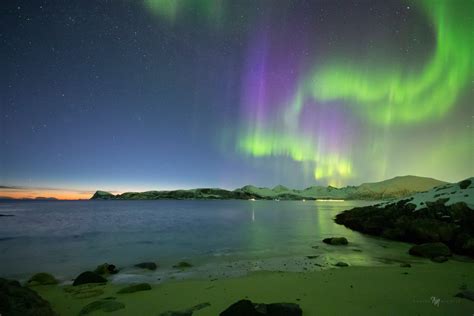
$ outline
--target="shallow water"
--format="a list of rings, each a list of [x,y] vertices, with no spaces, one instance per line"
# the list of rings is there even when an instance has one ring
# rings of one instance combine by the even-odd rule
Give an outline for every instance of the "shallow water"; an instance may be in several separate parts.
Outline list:
[[[353,265],[373,265],[385,262],[387,258],[397,260],[411,260],[405,253],[408,245],[363,235],[336,224],[332,221],[336,214],[346,209],[369,204],[374,202],[354,201],[335,202],[325,201],[162,201],[46,201],[0,202],[0,214],[12,214],[12,217],[0,217],[0,275],[25,279],[29,274],[41,271],[51,272],[65,280],[84,270],[89,270],[104,262],[113,263],[126,271],[115,278],[119,281],[136,280],[138,273],[132,268],[133,264],[144,261],[155,261],[162,267],[154,274],[148,274],[148,278],[163,279],[172,275],[172,264],[183,260],[191,262],[196,266],[185,273],[179,271],[179,276],[195,275],[227,275],[252,270],[294,270],[319,269],[341,260],[346,261]],[[351,244],[345,247],[327,246],[320,241],[329,236],[346,236]],[[317,256],[308,264],[306,256]]]

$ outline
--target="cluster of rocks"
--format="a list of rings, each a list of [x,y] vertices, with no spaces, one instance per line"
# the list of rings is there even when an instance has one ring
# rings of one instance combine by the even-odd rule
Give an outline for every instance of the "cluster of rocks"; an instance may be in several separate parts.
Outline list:
[[[417,206],[406,199],[382,206],[378,205],[354,208],[343,212],[337,215],[335,222],[357,231],[394,240],[416,243],[416,244],[441,242],[448,246],[450,250],[456,253],[474,257],[474,211],[466,203],[462,202],[446,205],[447,197],[431,202],[425,202],[423,208],[415,210]]]

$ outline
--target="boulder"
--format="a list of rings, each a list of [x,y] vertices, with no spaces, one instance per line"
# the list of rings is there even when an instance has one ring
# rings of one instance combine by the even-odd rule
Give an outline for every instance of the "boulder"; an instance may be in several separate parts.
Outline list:
[[[118,271],[115,265],[111,264],[105,263],[98,266],[97,267],[94,271],[96,274],[103,275],[115,274],[119,272]]]
[[[132,293],[140,291],[144,291],[151,290],[151,288],[150,284],[146,283],[139,283],[141,284],[132,285],[125,287],[121,289],[116,293],[121,294],[125,294]]]
[[[335,265],[335,266],[340,267],[347,267],[350,265],[344,262],[337,262]]]
[[[237,302],[228,307],[226,310],[220,313],[220,316],[275,316],[302,316],[302,311],[299,305],[292,303],[280,303],[262,304],[254,303],[249,300],[244,299]]]
[[[52,316],[57,315],[53,310],[50,304],[39,296],[36,292],[26,287],[22,287],[19,282],[0,278],[0,314],[7,316],[8,315],[37,316]]]
[[[38,285],[53,285],[58,283],[58,282],[51,274],[45,273],[38,273],[34,275],[27,281],[27,285],[31,286]]]
[[[266,304],[266,315],[273,316],[300,316],[302,315],[302,311],[299,305],[292,303],[273,303],[271,304]]]
[[[423,257],[428,258],[432,258],[442,256],[451,256],[451,252],[448,246],[447,247],[444,243],[438,242],[434,242],[436,243],[428,243],[417,245],[414,246],[409,249],[409,254],[411,255]]]
[[[456,297],[468,299],[472,301],[474,301],[474,291],[469,290],[465,290],[463,291],[458,293],[454,296]]]
[[[98,274],[94,272],[88,271],[82,273],[74,280],[73,285],[74,286],[91,283],[105,283],[108,281],[107,280]]]
[[[137,264],[134,266],[140,268],[145,269],[152,270],[152,271],[157,269],[157,264],[153,262],[145,262]]]
[[[327,238],[323,239],[323,242],[327,244],[334,245],[346,245],[348,244],[348,240],[344,237],[330,237],[332,238]]]
[[[250,300],[245,300],[245,299],[237,302],[228,307],[228,308],[219,314],[221,316],[244,316],[242,315],[249,316],[260,316],[265,315],[257,311],[254,305]]]

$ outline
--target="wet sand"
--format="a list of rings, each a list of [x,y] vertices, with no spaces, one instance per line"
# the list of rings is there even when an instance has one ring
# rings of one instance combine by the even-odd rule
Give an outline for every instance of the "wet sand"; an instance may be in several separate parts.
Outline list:
[[[270,303],[275,302],[291,302],[299,304],[305,316],[316,315],[474,315],[474,301],[453,297],[462,288],[474,289],[474,267],[472,262],[461,262],[452,260],[439,264],[427,261],[413,264],[411,268],[403,268],[396,265],[390,265],[379,267],[349,267],[307,272],[254,272],[240,277],[206,280],[173,280],[160,284],[152,284],[152,290],[127,294],[117,294],[117,291],[128,285],[110,283],[106,285],[97,285],[92,288],[102,290],[103,294],[89,298],[79,298],[70,292],[71,286],[37,286],[33,288],[42,296],[51,303],[54,309],[62,315],[78,315],[82,308],[91,302],[109,297],[124,304],[125,308],[109,313],[95,312],[90,315],[158,315],[167,311],[180,311],[202,303],[210,303],[210,306],[197,311],[192,315],[217,315],[231,304],[246,297],[254,302]]]

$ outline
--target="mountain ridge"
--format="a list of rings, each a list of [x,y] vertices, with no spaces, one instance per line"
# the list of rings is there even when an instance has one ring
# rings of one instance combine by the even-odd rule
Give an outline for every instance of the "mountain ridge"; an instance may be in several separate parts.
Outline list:
[[[217,199],[238,199],[285,200],[305,200],[328,199],[352,199],[375,200],[397,198],[403,197],[418,192],[422,192],[430,189],[436,186],[447,184],[447,182],[431,178],[414,176],[409,175],[407,176],[400,176],[378,182],[364,183],[358,186],[348,186],[340,188],[336,188],[331,186],[311,186],[301,190],[288,188],[282,185],[278,185],[272,188],[262,187],[258,187],[251,185],[246,185],[240,188],[233,190],[229,190],[217,188],[200,188],[184,190],[174,190],[135,192],[127,192],[115,195],[105,191],[96,191],[90,200],[146,200],[169,199],[202,199],[206,200]]]

